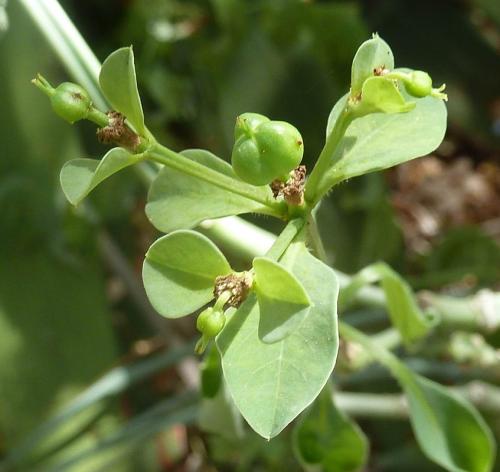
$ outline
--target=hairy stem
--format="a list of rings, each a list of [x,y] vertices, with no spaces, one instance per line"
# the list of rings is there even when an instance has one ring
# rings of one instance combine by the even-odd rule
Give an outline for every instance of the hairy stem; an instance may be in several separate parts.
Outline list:
[[[323,178],[329,168],[334,165],[333,156],[336,149],[344,135],[348,127],[354,118],[352,113],[348,104],[347,104],[335,123],[334,127],[328,136],[325,145],[322,150],[313,170],[308,179],[306,184],[305,195],[305,200],[312,209],[317,204],[325,192],[320,190],[320,185]]]

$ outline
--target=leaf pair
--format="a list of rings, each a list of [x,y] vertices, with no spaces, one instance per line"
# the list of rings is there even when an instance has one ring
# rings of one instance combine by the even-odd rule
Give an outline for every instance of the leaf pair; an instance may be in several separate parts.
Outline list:
[[[326,133],[327,138],[352,97],[362,100],[358,103],[359,111],[353,106],[354,119],[349,126],[345,134],[330,156],[331,166],[322,178],[320,185],[320,193],[324,193],[332,186],[347,179],[375,171],[386,169],[431,152],[442,142],[446,128],[446,108],[442,100],[431,97],[416,99],[408,95],[405,90],[399,89],[395,81],[376,75],[385,69],[392,70],[394,66],[393,54],[388,45],[378,35],[362,44],[353,61],[351,79],[351,90],[334,105],[329,117]]]
[[[334,367],[338,346],[336,303],[338,292],[338,283],[334,272],[327,266],[312,256],[302,242],[294,242],[280,261],[300,283],[311,302],[306,314],[300,314],[300,328],[291,330],[288,335],[273,343],[263,343],[261,322],[264,318],[264,312],[269,305],[259,303],[255,295],[251,294],[239,309],[229,317],[225,327],[215,340],[222,356],[222,365],[227,386],[236,405],[246,420],[257,433],[268,439],[275,436],[314,400],[325,384]],[[268,262],[258,261],[256,265],[257,286],[259,278],[257,272],[264,268],[268,271],[264,276],[260,273],[261,281],[271,277],[276,269],[275,265]]]
[[[217,276],[226,275],[233,271],[222,253],[208,238],[196,232],[188,230],[178,230],[158,239],[147,252],[143,269],[143,279],[148,297],[156,310],[164,316],[174,318],[186,315],[200,308],[213,298],[214,283]],[[259,333],[264,342],[275,342],[290,334],[301,322],[307,314],[311,305],[309,297],[296,277],[283,266],[266,257],[255,258],[253,265],[255,273],[255,290],[257,294],[261,315]],[[289,266],[292,262],[292,250],[285,260]]]
[[[138,133],[142,135],[146,133],[142,108],[137,86],[133,52],[131,48],[122,48],[112,53],[104,62],[100,72],[99,81],[103,94],[115,110],[123,114]],[[80,158],[69,161],[63,167],[60,174],[60,180],[63,191],[71,204],[77,205],[101,182],[121,170],[140,161],[140,156],[132,154],[121,148],[113,148],[100,160]]]

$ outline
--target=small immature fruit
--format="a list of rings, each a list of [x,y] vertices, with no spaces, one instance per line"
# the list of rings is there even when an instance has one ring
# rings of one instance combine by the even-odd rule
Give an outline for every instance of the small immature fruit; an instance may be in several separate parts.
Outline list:
[[[265,116],[253,113],[245,113],[237,118],[235,129],[235,143],[232,154],[232,162],[233,168],[238,177],[247,182],[254,185],[266,185],[277,179],[283,179],[287,177],[290,171],[297,167],[301,161],[304,149],[302,137],[297,129],[289,123],[281,121],[271,121]]]
[[[62,118],[71,123],[78,121],[87,117],[92,104],[90,97],[85,89],[74,83],[64,82],[59,85],[54,91],[50,99],[53,110]]]
[[[420,98],[425,97],[431,94],[432,90],[432,80],[428,73],[421,71],[412,71],[409,75],[408,80],[405,80],[405,87],[408,93],[413,96]]]
[[[225,314],[221,311],[215,310],[211,307],[209,307],[200,314],[197,320],[197,328],[202,334],[206,338],[210,339],[215,337],[221,331],[224,326],[225,322]]]

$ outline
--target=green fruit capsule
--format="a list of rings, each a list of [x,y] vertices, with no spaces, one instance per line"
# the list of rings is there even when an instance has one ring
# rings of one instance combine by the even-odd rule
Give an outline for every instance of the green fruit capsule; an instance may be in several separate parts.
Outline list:
[[[200,314],[197,320],[197,329],[202,333],[204,337],[209,339],[214,337],[221,331],[224,326],[225,322],[225,316],[223,312],[214,310],[213,308],[209,307]]]
[[[87,118],[90,109],[92,105],[90,97],[85,89],[75,83],[63,82],[54,91],[50,98],[52,107],[57,114],[68,122],[73,123],[79,120]]]
[[[300,164],[304,149],[302,137],[297,129],[289,123],[280,121],[271,121],[264,116],[252,113],[246,113],[237,118],[235,133],[236,140],[232,154],[232,166],[238,177],[247,182],[257,186],[269,184],[274,180],[285,176]]]
[[[425,97],[431,94],[432,90],[432,80],[428,73],[421,71],[412,71],[409,75],[408,79],[404,81],[407,92],[411,95],[415,97],[420,98]]]

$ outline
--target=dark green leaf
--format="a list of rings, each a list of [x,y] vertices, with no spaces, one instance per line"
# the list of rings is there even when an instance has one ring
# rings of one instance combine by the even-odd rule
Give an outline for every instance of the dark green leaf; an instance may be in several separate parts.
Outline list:
[[[311,465],[321,466],[321,470],[325,472],[352,472],[360,470],[366,462],[368,453],[368,441],[358,425],[337,409],[332,399],[332,391],[327,385],[324,390],[315,401],[310,409],[305,412],[303,417],[294,430],[293,440],[294,444],[294,450],[300,461],[308,469]]]

